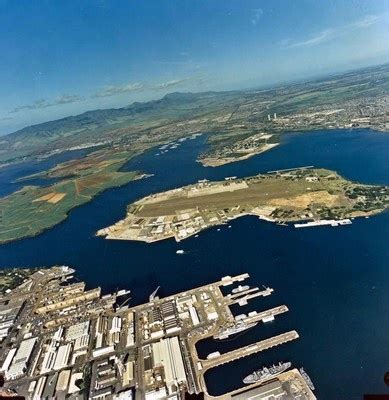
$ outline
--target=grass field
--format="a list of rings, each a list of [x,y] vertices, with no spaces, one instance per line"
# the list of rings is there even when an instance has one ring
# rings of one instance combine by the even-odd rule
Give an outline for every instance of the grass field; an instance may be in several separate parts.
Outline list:
[[[279,212],[292,211],[287,219],[301,219],[301,214],[308,212],[316,214],[322,209],[336,209],[339,218],[345,216],[361,206],[360,201],[350,196],[355,188],[366,190],[374,190],[379,187],[356,184],[344,179],[332,171],[322,169],[295,171],[289,173],[263,175],[245,179],[247,187],[241,187],[237,190],[232,190],[229,182],[211,182],[207,188],[196,188],[196,197],[191,196],[194,186],[185,187],[181,191],[170,194],[161,193],[149,198],[141,199],[133,205],[138,206],[136,216],[149,218],[164,215],[174,215],[185,212],[185,210],[197,210],[201,212],[211,212],[230,209],[239,207],[239,212],[245,212],[250,213],[255,207],[270,206]],[[388,189],[384,187],[380,195],[375,196],[372,205],[382,209],[388,206]],[[218,186],[223,186],[224,190],[212,193],[209,189]],[[372,209],[366,205],[366,209]]]

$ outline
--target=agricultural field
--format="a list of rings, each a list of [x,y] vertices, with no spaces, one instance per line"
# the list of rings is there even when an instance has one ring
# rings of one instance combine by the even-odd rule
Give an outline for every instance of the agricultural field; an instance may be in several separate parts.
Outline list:
[[[36,235],[45,230],[50,228],[64,220],[72,209],[89,201],[98,194],[106,189],[123,185],[135,179],[142,178],[141,174],[135,171],[123,172],[118,171],[129,158],[129,154],[125,152],[110,152],[102,151],[93,153],[84,158],[60,164],[46,172],[23,178],[27,180],[34,177],[43,177],[58,178],[58,182],[44,187],[27,185],[20,190],[0,199],[0,243],[6,242]]]

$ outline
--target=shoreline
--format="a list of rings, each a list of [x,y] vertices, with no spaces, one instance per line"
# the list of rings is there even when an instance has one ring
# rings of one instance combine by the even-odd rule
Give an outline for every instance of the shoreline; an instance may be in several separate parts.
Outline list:
[[[270,147],[262,150],[255,151],[250,153],[244,154],[240,157],[232,158],[234,157],[217,157],[207,156],[203,157],[199,156],[196,161],[200,163],[203,167],[210,167],[214,168],[220,166],[227,165],[232,163],[246,160],[252,157],[266,152],[274,148],[283,144],[282,142],[283,136],[290,134],[295,134],[299,133],[303,134],[307,133],[325,131],[329,131],[332,133],[338,131],[352,131],[365,130],[377,133],[389,133],[389,127],[376,126],[356,127],[327,127],[323,126],[321,127],[312,126],[308,127],[303,127],[296,129],[290,129],[278,132],[273,132],[270,134],[276,134],[280,135],[280,142],[272,144],[269,143]]]
[[[347,180],[333,171],[324,169],[309,169],[301,167],[294,169],[290,169],[243,178],[227,178],[223,181],[213,181],[201,180],[194,184],[150,195],[129,204],[126,216],[112,225],[98,230],[95,236],[101,236],[111,240],[132,240],[150,243],[172,238],[178,242],[212,227],[224,225],[230,221],[246,215],[252,215],[264,220],[281,225],[306,222],[310,225],[342,225],[356,217],[367,217],[385,211],[389,205],[389,188],[385,185],[365,185]]]
[[[75,205],[68,210],[63,216],[62,218],[50,226],[46,227],[35,232],[27,235],[9,239],[3,240],[0,239],[0,246],[19,241],[26,239],[30,239],[38,236],[52,229],[58,225],[66,221],[72,211],[92,201],[99,195],[105,191],[110,189],[122,187],[130,183],[131,182],[147,178],[154,174],[141,173],[128,181],[121,184],[105,188],[95,194],[85,201]],[[24,190],[24,187],[18,190]]]
[[[246,160],[252,157],[266,152],[280,145],[280,143],[275,143],[273,144],[269,144],[263,148],[256,151],[251,152],[247,153],[243,153],[240,157],[231,158],[233,157],[219,157],[221,158],[213,157],[207,157],[201,158],[197,160],[203,167],[216,167]]]
[[[241,214],[220,223],[209,225],[201,229],[192,232],[183,238],[179,238],[174,234],[170,234],[163,237],[148,239],[142,239],[138,237],[133,237],[111,236],[109,232],[104,232],[109,228],[103,228],[96,232],[95,237],[101,237],[106,240],[132,241],[143,242],[149,244],[160,242],[171,239],[174,239],[177,244],[184,240],[188,239],[212,228],[221,227],[229,224],[227,222],[244,217],[250,217],[248,216],[257,217],[261,220],[281,226],[293,227],[297,229],[308,227],[316,228],[321,227],[335,227],[351,225],[353,220],[357,218],[358,219],[367,218],[381,214],[385,212],[385,209],[382,210],[375,210],[374,212],[368,213],[367,212],[363,215],[353,216],[345,216],[344,218],[334,219],[311,220],[303,219],[288,220],[274,219],[270,218],[267,216],[254,213],[247,213]]]

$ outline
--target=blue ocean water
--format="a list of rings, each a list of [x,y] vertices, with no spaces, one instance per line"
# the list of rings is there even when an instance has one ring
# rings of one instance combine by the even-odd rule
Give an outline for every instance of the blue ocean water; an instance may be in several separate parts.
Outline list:
[[[261,310],[284,303],[291,309],[271,323],[257,326],[234,341],[219,342],[208,340],[197,345],[202,357],[213,351],[226,351],[295,328],[301,337],[296,341],[210,371],[206,376],[210,394],[219,394],[240,386],[243,376],[264,364],[289,360],[296,366],[303,366],[315,383],[317,398],[328,400],[358,400],[365,393],[389,393],[383,381],[384,374],[389,368],[389,334],[389,295],[388,249],[389,213],[354,221],[352,225],[335,228],[296,229],[265,222],[253,217],[245,217],[231,222],[232,228],[211,229],[178,244],[171,240],[153,244],[105,240],[94,236],[95,231],[124,217],[127,203],[146,195],[195,182],[199,179],[222,179],[227,176],[247,176],[271,170],[307,165],[333,169],[350,179],[366,183],[389,184],[389,134],[362,130],[342,130],[286,135],[281,146],[245,161],[216,168],[205,168],[195,161],[197,154],[204,148],[205,137],[185,142],[177,149],[156,157],[155,149],[129,162],[124,168],[142,170],[155,176],[122,187],[108,190],[89,203],[72,211],[66,221],[39,236],[0,246],[0,267],[66,264],[75,267],[79,278],[86,281],[89,287],[101,286],[105,292],[124,287],[132,289],[134,305],[144,301],[157,286],[161,286],[159,294],[163,296],[217,280],[222,276],[249,272],[251,285],[268,285],[276,289],[272,296],[254,301],[244,308],[234,307],[236,314],[253,310]],[[3,194],[13,190],[11,181],[22,174],[18,168],[39,169],[39,165],[24,164],[1,170],[1,189]],[[185,249],[185,255],[176,255],[175,250]]]

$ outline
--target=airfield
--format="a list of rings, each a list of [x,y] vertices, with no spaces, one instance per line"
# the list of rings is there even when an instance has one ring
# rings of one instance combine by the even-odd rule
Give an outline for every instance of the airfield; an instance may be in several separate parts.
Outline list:
[[[100,230],[96,233],[109,239],[136,240],[151,242],[171,238],[180,241],[210,227],[228,223],[232,220],[245,215],[254,215],[269,221],[284,224],[291,222],[304,221],[339,220],[377,213],[388,207],[388,187],[382,186],[362,185],[348,181],[331,170],[304,168],[278,171],[246,178],[227,177],[224,181],[214,182],[203,180],[188,186],[148,196],[129,205],[126,218],[109,227]]]

